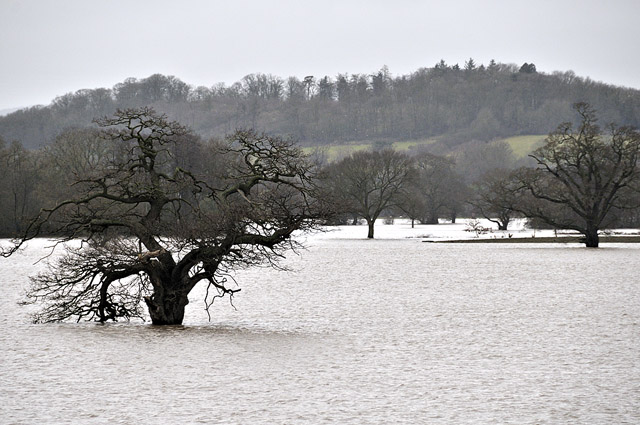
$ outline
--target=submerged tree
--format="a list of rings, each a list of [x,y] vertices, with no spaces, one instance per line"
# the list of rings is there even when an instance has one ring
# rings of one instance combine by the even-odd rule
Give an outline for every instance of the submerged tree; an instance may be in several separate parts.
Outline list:
[[[207,308],[215,297],[233,294],[240,290],[228,285],[228,273],[238,268],[265,263],[274,264],[286,249],[297,247],[291,237],[293,232],[311,228],[321,213],[313,197],[312,168],[303,155],[291,142],[246,131],[238,131],[223,144],[204,145],[187,129],[148,108],[118,110],[115,116],[97,121],[104,130],[104,137],[117,142],[117,149],[97,166],[76,178],[76,196],[40,213],[31,223],[23,237],[2,255],[9,256],[27,241],[41,235],[45,228],[63,241],[82,240],[79,247],[71,248],[45,272],[35,277],[28,296],[34,302],[44,302],[44,308],[36,317],[37,322],[50,322],[68,319],[104,321],[144,316],[140,301],[145,300],[152,323],[159,325],[181,324],[191,289],[201,282],[207,283]]]
[[[536,201],[525,204],[521,207],[522,212],[529,217],[541,220],[555,227],[575,230],[583,234],[587,247],[597,247],[599,243],[598,231],[606,224],[613,207],[624,208],[632,207],[627,192],[640,178],[640,133],[635,129],[627,127],[618,127],[612,124],[607,127],[608,132],[604,133],[596,123],[595,110],[587,103],[576,103],[575,108],[581,118],[581,122],[575,131],[571,123],[563,123],[548,137],[545,145],[530,155],[538,165],[535,170],[525,170],[521,177],[522,186]]]

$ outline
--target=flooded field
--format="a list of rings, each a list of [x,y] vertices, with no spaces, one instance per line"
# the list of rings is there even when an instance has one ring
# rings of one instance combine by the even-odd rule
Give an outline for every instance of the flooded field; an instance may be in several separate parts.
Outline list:
[[[140,323],[31,325],[28,308],[17,304],[28,281],[27,274],[43,266],[33,264],[42,252],[37,242],[22,254],[0,262],[0,280],[3,290],[0,300],[0,422],[8,424],[121,423],[329,424],[502,423],[526,424],[555,423],[640,423],[640,306],[640,244],[605,244],[597,250],[562,244],[424,244],[418,236],[435,232],[427,226],[414,230],[391,225],[380,229],[381,240],[367,241],[364,227],[316,235],[307,240],[308,249],[286,260],[290,273],[257,268],[237,273],[242,290],[231,305],[225,300],[215,302],[209,321],[202,302],[203,292],[194,292],[183,327],[160,328]]]

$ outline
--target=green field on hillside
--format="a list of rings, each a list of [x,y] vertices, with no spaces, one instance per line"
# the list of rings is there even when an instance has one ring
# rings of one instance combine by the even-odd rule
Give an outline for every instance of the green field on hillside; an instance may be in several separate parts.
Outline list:
[[[544,140],[547,136],[545,135],[525,135],[523,136],[515,136],[507,138],[500,140],[507,143],[511,148],[514,154],[517,158],[521,158],[527,155],[537,148],[543,144]]]
[[[400,151],[409,151],[413,149],[418,149],[419,147],[428,145],[436,142],[438,138],[434,136],[434,138],[423,139],[413,140],[398,142],[393,143],[393,148]]]
[[[305,147],[304,151],[309,154],[317,152],[325,156],[330,163],[345,157],[354,152],[371,149],[376,146],[376,142],[357,142],[349,143],[345,143],[320,146]],[[524,157],[541,145],[546,136],[544,135],[527,135],[523,136],[515,136],[498,140],[503,141],[509,145],[517,158]],[[399,151],[408,152],[433,143],[437,141],[437,138],[429,138],[427,139],[422,139],[394,142],[387,145]]]
[[[323,155],[326,155],[328,161],[331,162],[338,160],[354,152],[371,149],[377,144],[374,142],[356,142],[350,143],[346,143],[321,146],[306,147],[302,150],[309,154],[316,152],[316,151]],[[396,150],[407,152],[413,149],[418,148],[423,145],[427,145],[433,143],[438,139],[435,138],[430,138],[428,139],[412,140],[389,143],[382,146],[389,146]]]

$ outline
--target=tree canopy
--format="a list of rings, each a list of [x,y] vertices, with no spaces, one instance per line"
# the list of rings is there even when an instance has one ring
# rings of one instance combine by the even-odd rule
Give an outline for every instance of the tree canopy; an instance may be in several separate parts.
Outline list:
[[[364,151],[356,152],[340,161],[326,168],[324,182],[327,195],[343,211],[365,219],[368,225],[368,238],[374,238],[374,223],[384,211],[396,206],[400,199],[400,194],[408,180],[411,170],[411,161],[409,157],[389,149],[380,151]]]
[[[229,286],[227,275],[237,268],[266,263],[275,264],[285,250],[296,246],[292,233],[313,228],[317,219],[324,215],[321,206],[314,196],[313,167],[293,142],[248,131],[237,131],[223,142],[204,144],[188,128],[146,108],[118,110],[115,115],[97,121],[104,141],[112,143],[112,149],[91,167],[75,169],[73,196],[50,208],[43,209],[30,223],[16,245],[2,253],[7,257],[29,240],[47,232],[60,238],[60,242],[81,240],[80,246],[70,248],[43,273],[34,278],[28,297],[44,306],[35,321],[46,322],[70,319],[103,321],[144,316],[140,301],[145,300],[153,324],[178,324],[182,322],[190,291],[202,281],[208,286],[208,304],[217,296],[232,295],[240,290]]]
[[[612,208],[638,207],[629,203],[632,195],[629,188],[640,180],[640,134],[636,129],[608,124],[604,132],[597,124],[596,112],[588,103],[576,103],[575,108],[581,120],[576,129],[571,122],[562,123],[547,139],[545,144],[531,155],[538,168],[523,170],[521,174],[521,186],[535,199],[523,205],[521,209],[528,217],[540,219],[554,227],[576,230],[584,235],[586,247],[597,247],[599,242],[598,232],[607,222]]]
[[[468,201],[470,205],[486,219],[497,225],[499,230],[507,230],[511,221],[518,213],[518,208],[521,204],[522,193],[519,189],[518,179],[513,175],[512,170],[501,168],[496,168],[486,173],[479,181],[473,185],[473,194]]]
[[[155,74],[143,79],[129,78],[111,88],[85,89],[59,96],[50,105],[24,109],[0,118],[0,134],[8,141],[20,140],[30,150],[48,144],[68,127],[84,127],[90,125],[93,117],[109,114],[117,108],[135,108],[148,105],[176,120],[186,123],[203,137],[222,137],[237,128],[251,128],[277,135],[291,135],[305,145],[320,145],[344,141],[413,140],[439,137],[437,143],[443,150],[466,142],[527,134],[549,134],[559,122],[571,120],[571,104],[580,101],[589,102],[601,111],[601,119],[625,125],[640,126],[640,91],[596,82],[578,76],[572,71],[548,73],[540,72],[531,62],[520,65],[492,62],[486,67],[470,57],[462,67],[441,62],[405,75],[393,75],[386,67],[367,73],[295,76],[285,78],[263,73],[250,74],[230,85],[192,86],[175,77]]]

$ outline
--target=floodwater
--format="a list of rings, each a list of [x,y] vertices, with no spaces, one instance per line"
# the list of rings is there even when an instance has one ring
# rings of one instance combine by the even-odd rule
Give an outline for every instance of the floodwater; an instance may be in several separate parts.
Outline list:
[[[8,260],[0,260],[0,368],[0,424],[131,424],[135,423],[306,424],[506,424],[640,424],[640,244],[610,244],[596,250],[560,244],[423,244],[419,239],[375,240],[333,238],[331,234],[309,239],[307,251],[287,257],[290,273],[264,269],[242,271],[237,277],[242,289],[231,306],[227,301],[215,301],[210,322],[202,304],[202,293],[193,294],[184,326],[161,328],[139,323],[31,325],[28,308],[18,304],[28,273],[43,266],[32,264],[41,252],[34,248]]]

